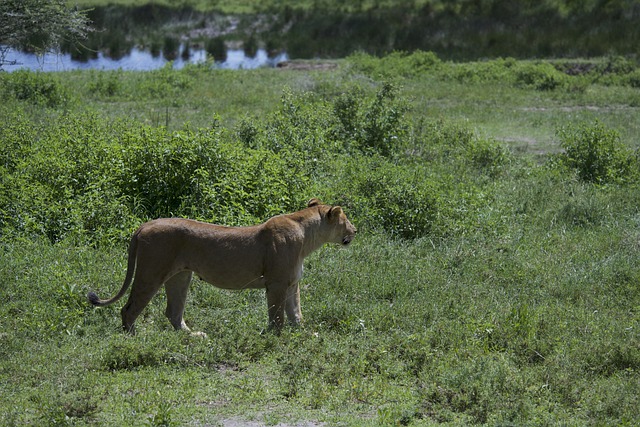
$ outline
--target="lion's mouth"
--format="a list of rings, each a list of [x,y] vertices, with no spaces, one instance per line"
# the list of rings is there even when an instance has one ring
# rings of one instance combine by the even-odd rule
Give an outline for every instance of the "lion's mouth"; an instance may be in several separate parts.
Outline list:
[[[342,245],[345,246],[349,245],[353,239],[354,236],[344,236],[342,240]]]

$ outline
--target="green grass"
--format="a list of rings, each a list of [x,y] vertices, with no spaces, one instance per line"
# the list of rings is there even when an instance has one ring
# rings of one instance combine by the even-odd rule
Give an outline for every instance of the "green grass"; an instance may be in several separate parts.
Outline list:
[[[274,420],[292,423],[305,419],[351,425],[405,422],[419,424],[437,421],[468,423],[630,423],[637,414],[637,271],[623,248],[634,238],[613,236],[605,230],[585,233],[580,230],[527,242],[528,233],[497,248],[484,248],[475,240],[452,241],[434,247],[430,241],[404,243],[367,235],[348,251],[323,250],[308,261],[302,301],[307,322],[301,330],[287,330],[280,336],[263,333],[266,317],[262,292],[228,293],[196,281],[186,310],[190,326],[209,333],[207,340],[175,333],[163,316],[163,296],[158,296],[140,320],[139,335],[129,338],[119,331],[117,307],[97,311],[84,306],[84,291],[95,288],[114,290],[123,270],[122,254],[115,250],[98,252],[89,249],[33,243],[13,244],[12,252],[3,251],[3,282],[26,270],[4,295],[3,364],[3,393],[12,404],[2,409],[6,420],[23,423],[140,424],[161,413],[178,424],[219,422],[232,417],[269,424]],[[582,248],[585,240],[602,242],[596,247]],[[118,260],[110,269],[108,259]],[[30,295],[43,295],[39,302]],[[32,261],[44,267],[30,267]]]
[[[548,91],[522,85],[498,68],[503,84],[493,81],[495,75],[462,82],[448,62],[416,72],[397,56],[383,63],[390,75],[382,78],[377,68],[365,70],[363,58],[348,58],[332,71],[213,71],[200,67],[144,73],[114,72],[2,75],[5,102],[0,108],[0,383],[2,425],[224,425],[251,422],[261,425],[320,423],[327,425],[499,425],[633,425],[639,417],[640,275],[638,268],[640,225],[637,149],[639,89],[626,84],[622,73],[608,84],[584,80],[576,92],[574,79]],[[343,205],[360,232],[350,248],[324,247],[306,260],[301,292],[304,327],[285,329],[279,336],[269,332],[263,291],[228,292],[194,280],[184,316],[190,328],[208,333],[207,339],[174,332],[164,315],[165,293],[159,293],[138,319],[136,337],[121,333],[119,304],[95,310],[84,299],[89,289],[113,295],[125,277],[127,236],[140,222],[157,215],[184,215],[237,224],[256,222],[276,213],[298,209],[312,195]],[[595,153],[607,173],[594,177],[580,173],[591,164],[579,155]],[[498,63],[464,63],[479,75]],[[594,135],[595,147],[584,147],[585,135]]]
[[[278,107],[284,86],[297,92],[308,91],[327,97],[337,96],[347,87],[356,85],[371,93],[376,88],[368,76],[355,75],[345,66],[331,73],[270,70],[246,70],[241,72],[228,70],[206,71],[203,67],[193,66],[173,80],[167,69],[146,73],[118,71],[112,72],[67,72],[65,82],[74,81],[73,89],[65,92],[68,99],[65,107],[80,110],[98,110],[111,117],[130,117],[150,125],[165,125],[177,130],[187,122],[196,127],[209,126],[213,120],[222,120],[224,125],[231,128],[242,119],[264,116]],[[618,130],[629,144],[636,145],[640,127],[636,120],[630,120],[640,109],[640,94],[626,85],[589,84],[577,92],[567,89],[548,91],[533,90],[498,81],[470,80],[449,75],[452,71],[435,71],[402,78],[399,83],[401,94],[411,102],[412,109],[409,114],[413,120],[445,118],[471,128],[481,136],[501,140],[525,152],[540,153],[556,151],[558,147],[557,130],[567,124],[599,120],[608,126]],[[455,70],[457,65],[446,63],[445,70]],[[581,82],[581,76],[569,78]],[[381,75],[374,72],[372,76],[377,79]]]

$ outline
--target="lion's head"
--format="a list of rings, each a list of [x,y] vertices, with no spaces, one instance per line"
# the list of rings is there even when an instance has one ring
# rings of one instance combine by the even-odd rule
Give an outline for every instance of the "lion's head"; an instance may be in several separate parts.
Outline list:
[[[352,241],[357,233],[357,229],[349,220],[343,210],[340,206],[333,206],[325,205],[327,207],[325,215],[328,223],[332,226],[332,242],[348,246]],[[313,198],[308,203],[308,207],[319,206],[323,205],[318,199]]]

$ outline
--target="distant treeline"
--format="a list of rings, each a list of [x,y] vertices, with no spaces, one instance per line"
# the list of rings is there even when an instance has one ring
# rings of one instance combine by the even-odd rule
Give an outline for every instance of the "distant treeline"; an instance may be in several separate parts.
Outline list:
[[[379,55],[395,51],[433,50],[440,58],[458,60],[503,57],[525,58],[540,57],[589,57],[613,54],[617,55],[636,56],[640,53],[640,0],[593,0],[581,1],[559,0],[527,1],[495,0],[357,1],[344,5],[333,0],[308,2],[278,1],[246,1],[233,4],[224,1],[206,2],[194,1],[180,2],[180,7],[174,7],[157,2],[135,6],[125,6],[136,2],[121,1],[122,6],[97,6],[88,13],[98,29],[88,44],[93,50],[106,50],[114,56],[125,53],[134,44],[141,44],[160,51],[175,37],[205,46],[213,40],[241,43],[254,47],[259,44],[271,51],[287,51],[291,58],[342,58],[356,51]],[[86,5],[95,5],[101,2],[86,0]]]
[[[363,50],[369,53],[382,54],[395,50],[412,51],[418,49],[436,52],[442,58],[467,60],[488,57],[508,57],[525,58],[536,57],[597,56],[609,54],[636,55],[640,52],[640,1],[635,0],[566,1],[461,0],[457,1],[432,1],[418,8],[411,4],[385,8],[375,8],[364,12],[344,13],[330,9],[315,9],[293,12],[289,21],[293,24],[287,35],[287,50],[292,57],[329,56],[341,57],[356,50]]]
[[[178,3],[174,0],[75,0],[69,3],[84,8],[92,8],[110,5],[132,7],[139,7],[147,5],[170,8],[187,8],[203,12],[218,12],[229,14],[277,12],[285,9],[294,10],[307,10],[320,9],[346,13],[363,12],[379,9],[394,9],[401,8],[418,10],[423,9],[430,9],[438,12],[445,11],[456,14],[465,15],[473,14],[490,15],[503,13],[535,15],[542,11],[550,11],[562,14],[571,14],[589,12],[598,10],[617,11],[627,11],[638,7],[638,0],[466,0],[292,0],[182,0]]]

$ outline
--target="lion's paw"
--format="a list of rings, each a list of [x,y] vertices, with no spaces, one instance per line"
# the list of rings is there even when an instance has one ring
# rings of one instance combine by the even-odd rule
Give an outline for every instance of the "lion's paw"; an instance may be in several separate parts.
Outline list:
[[[191,337],[192,336],[204,338],[207,338],[207,334],[203,332],[198,331],[196,332],[190,332]]]

